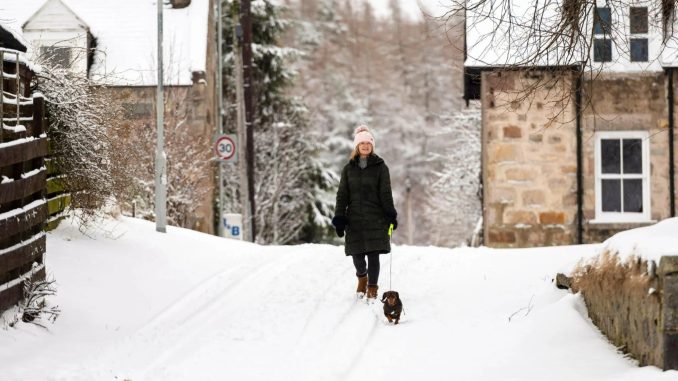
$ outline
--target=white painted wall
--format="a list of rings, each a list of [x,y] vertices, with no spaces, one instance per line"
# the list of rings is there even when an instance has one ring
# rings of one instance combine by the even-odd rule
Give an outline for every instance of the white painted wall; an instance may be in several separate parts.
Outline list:
[[[50,46],[66,47],[71,48],[72,62],[71,68],[74,72],[85,73],[87,70],[87,52],[88,44],[87,40],[88,28],[86,24],[69,8],[60,0],[49,0],[45,5],[24,24],[23,30],[25,39],[31,44],[33,55],[40,54],[41,47]]]

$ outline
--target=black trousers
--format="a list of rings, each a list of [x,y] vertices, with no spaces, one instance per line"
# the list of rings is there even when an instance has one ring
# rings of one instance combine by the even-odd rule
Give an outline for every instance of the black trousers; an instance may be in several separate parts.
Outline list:
[[[356,276],[360,277],[368,275],[368,285],[377,285],[380,271],[379,253],[373,252],[375,253],[371,253],[352,255],[353,262],[356,269]]]

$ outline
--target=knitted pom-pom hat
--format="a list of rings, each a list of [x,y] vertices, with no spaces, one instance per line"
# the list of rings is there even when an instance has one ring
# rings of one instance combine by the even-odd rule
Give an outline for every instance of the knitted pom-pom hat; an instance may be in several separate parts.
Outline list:
[[[354,135],[355,133],[354,140],[354,147],[357,147],[359,143],[365,142],[370,142],[374,150],[375,146],[375,141],[374,137],[366,125],[359,125],[355,130]]]

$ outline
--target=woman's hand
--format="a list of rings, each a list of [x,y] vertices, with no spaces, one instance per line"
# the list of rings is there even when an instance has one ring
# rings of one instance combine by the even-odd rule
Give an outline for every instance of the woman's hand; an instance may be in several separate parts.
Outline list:
[[[343,216],[336,216],[332,219],[332,223],[335,228],[336,233],[339,237],[343,237],[344,235],[345,228],[347,224],[347,219]]]
[[[398,225],[397,218],[397,212],[394,212],[390,213],[386,213],[386,218],[388,223],[393,225],[393,230],[396,230]]]

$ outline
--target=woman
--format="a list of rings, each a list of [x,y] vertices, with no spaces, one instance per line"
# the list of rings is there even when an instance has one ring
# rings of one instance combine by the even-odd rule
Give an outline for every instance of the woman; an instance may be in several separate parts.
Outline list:
[[[358,279],[357,293],[361,298],[366,292],[368,298],[377,298],[378,280],[380,268],[379,255],[390,252],[390,238],[388,232],[390,223],[397,229],[397,213],[394,207],[388,168],[383,160],[374,153],[375,141],[367,126],[362,125],[355,130],[354,148],[349,161],[343,168],[336,198],[335,215],[332,222],[339,237],[343,237],[345,231],[345,254],[352,256]]]

